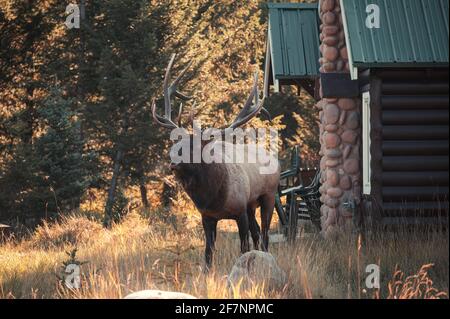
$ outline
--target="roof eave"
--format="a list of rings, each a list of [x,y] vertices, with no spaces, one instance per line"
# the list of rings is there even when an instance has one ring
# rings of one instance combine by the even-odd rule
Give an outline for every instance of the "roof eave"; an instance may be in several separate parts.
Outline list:
[[[412,63],[407,62],[395,63],[397,62],[383,63],[369,63],[365,62],[363,63],[359,62],[354,62],[354,66],[361,69],[364,68],[442,68],[449,67],[449,63],[447,62],[410,62]]]
[[[316,9],[318,8],[318,4],[316,3],[267,3],[267,8],[272,9]]]

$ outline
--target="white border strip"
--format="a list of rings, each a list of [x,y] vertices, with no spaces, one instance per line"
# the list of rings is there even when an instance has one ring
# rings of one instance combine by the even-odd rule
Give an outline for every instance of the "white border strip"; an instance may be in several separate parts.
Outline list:
[[[358,68],[353,65],[352,50],[350,41],[349,36],[347,22],[346,14],[344,6],[344,1],[340,0],[342,18],[344,29],[345,38],[347,50],[348,52],[349,64],[351,79],[353,80],[357,80],[358,78]]]
[[[371,141],[370,134],[371,130],[370,115],[370,93],[365,91],[362,95],[362,135],[362,145],[363,149],[362,153],[363,161],[363,192],[366,196],[371,194],[371,153],[370,155]]]
[[[269,45],[268,47],[270,50],[270,57],[272,68],[273,84],[274,88],[274,92],[277,93],[279,92],[279,82],[277,78],[276,80],[275,67],[275,66],[273,54],[273,46],[271,34],[272,33],[271,30],[270,20],[269,19],[268,28]]]

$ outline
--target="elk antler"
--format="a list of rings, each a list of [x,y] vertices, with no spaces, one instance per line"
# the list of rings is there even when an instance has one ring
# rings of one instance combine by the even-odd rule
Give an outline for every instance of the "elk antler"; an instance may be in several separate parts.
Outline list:
[[[243,125],[249,121],[254,117],[260,112],[264,113],[270,120],[270,115],[268,111],[263,107],[264,99],[265,101],[265,96],[259,101],[258,79],[258,74],[256,71],[254,77],[254,82],[252,90],[243,108],[238,115],[231,125],[228,127],[233,129]],[[255,100],[254,104],[251,103]]]
[[[152,102],[152,114],[155,122],[164,127],[172,129],[180,127],[172,121],[171,117],[172,111],[171,98],[172,94],[177,97],[184,101],[190,100],[192,98],[178,91],[178,86],[182,78],[185,74],[193,61],[189,61],[187,65],[181,72],[175,80],[169,85],[171,74],[171,70],[173,66],[175,59],[176,55],[172,54],[171,58],[167,67],[164,80],[164,101],[165,109],[164,116],[161,116],[156,113],[156,99],[154,98]],[[182,111],[182,105],[179,110],[178,118],[180,119]]]

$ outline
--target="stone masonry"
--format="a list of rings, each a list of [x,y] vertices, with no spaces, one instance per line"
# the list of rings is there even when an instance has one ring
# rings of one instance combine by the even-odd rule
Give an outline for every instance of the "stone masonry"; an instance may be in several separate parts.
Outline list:
[[[322,174],[321,179],[322,185],[320,190],[322,206],[321,210],[322,216],[321,220],[323,235],[330,237],[344,230],[352,230],[354,210],[347,203],[359,204],[361,196],[361,188],[362,182],[360,162],[361,134],[361,104],[359,99],[350,98],[323,98],[317,104],[320,118],[321,168]],[[321,32],[320,36],[321,44],[320,72],[349,72],[348,56],[339,0],[321,0],[320,16],[322,23],[320,27]]]

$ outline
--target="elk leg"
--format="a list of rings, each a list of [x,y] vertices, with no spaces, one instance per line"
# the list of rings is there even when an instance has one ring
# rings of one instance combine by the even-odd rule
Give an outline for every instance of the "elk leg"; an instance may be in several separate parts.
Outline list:
[[[269,241],[269,231],[273,213],[275,202],[275,196],[272,194],[267,194],[269,195],[265,195],[260,198],[261,210],[261,221],[262,231],[263,249],[264,251],[268,251]]]
[[[243,213],[238,217],[237,222],[241,244],[241,253],[243,254],[249,251],[249,219],[247,214]]]
[[[249,227],[252,238],[253,244],[255,250],[259,250],[260,237],[260,233],[261,231],[255,216],[255,209],[249,208],[248,209],[247,213],[249,220]]]
[[[208,271],[210,268],[212,264],[213,254],[215,248],[215,244],[217,224],[217,220],[209,217],[202,217],[202,222],[204,230],[206,243],[205,252],[206,271]]]

